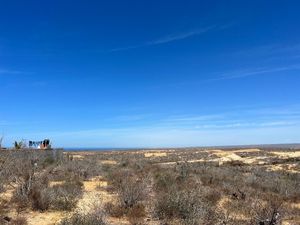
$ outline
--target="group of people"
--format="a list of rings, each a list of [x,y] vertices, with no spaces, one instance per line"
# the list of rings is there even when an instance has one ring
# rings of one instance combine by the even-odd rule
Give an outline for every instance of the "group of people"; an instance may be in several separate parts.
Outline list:
[[[50,140],[48,139],[46,139],[42,141],[29,141],[29,146],[30,148],[35,147],[33,148],[47,149],[50,145]]]

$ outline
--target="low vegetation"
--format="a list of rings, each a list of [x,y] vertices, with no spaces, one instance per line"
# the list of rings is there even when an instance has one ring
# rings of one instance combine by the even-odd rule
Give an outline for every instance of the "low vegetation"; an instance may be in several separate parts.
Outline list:
[[[212,151],[195,149],[182,150],[166,151],[156,157],[155,152],[144,156],[145,151],[127,151],[83,153],[70,152],[66,153],[50,151],[10,150],[0,151],[0,224],[16,224],[25,225],[30,218],[26,214],[27,210],[45,214],[49,212],[61,212],[63,216],[55,223],[61,225],[97,225],[121,224],[119,222],[136,225],[149,224],[181,225],[222,225],[233,225],[237,224],[256,225],[300,224],[300,172],[298,156],[286,158],[280,157],[269,150],[236,152],[237,159],[222,161],[229,153],[231,158],[234,150],[220,152],[225,156],[220,157]],[[79,210],[85,199],[91,194],[93,198],[93,206],[86,210]],[[264,163],[249,163],[243,159],[264,157]],[[11,191],[11,198],[4,198],[7,191]],[[290,150],[279,150],[286,153],[294,152]],[[108,195],[107,199],[103,202],[103,194]],[[105,180],[105,187],[99,184]],[[275,170],[280,164],[282,169]],[[94,192],[100,195],[92,195]]]

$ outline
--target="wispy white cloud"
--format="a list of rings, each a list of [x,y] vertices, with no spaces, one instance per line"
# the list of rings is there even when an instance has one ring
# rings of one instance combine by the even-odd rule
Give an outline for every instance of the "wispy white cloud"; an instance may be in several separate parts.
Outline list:
[[[183,116],[174,116],[167,119],[166,120],[166,121],[171,122],[180,122],[197,121],[203,121],[214,120],[222,118],[224,118],[224,115],[220,114],[208,114],[210,115],[206,115],[188,116],[189,115]]]
[[[48,85],[48,83],[44,81],[31,81],[33,82],[27,81],[23,81],[25,82],[10,82],[2,86],[4,88],[17,88],[28,87],[39,88],[44,87]]]
[[[189,80],[180,82],[168,83],[168,84],[152,86],[151,88],[155,89],[159,88],[166,88],[166,86],[171,87],[183,87],[193,85],[207,84],[210,83],[226,80],[241,79],[254,76],[261,75],[285,75],[285,73],[280,73],[280,72],[300,70],[300,64],[292,64],[294,65],[281,66],[273,67],[255,68],[251,68],[235,70],[229,71],[224,73],[218,72],[220,73],[212,73],[209,75],[213,78],[209,78],[201,80],[191,81]]]
[[[206,80],[207,81],[213,81],[226,80],[243,78],[257,75],[262,74],[275,73],[279,72],[295,70],[299,70],[300,68],[300,64],[293,64],[295,65],[290,65],[286,66],[269,68],[263,68],[251,69],[241,70],[224,73],[219,75],[219,77],[214,78]]]
[[[171,42],[188,38],[194,36],[203,34],[216,28],[216,26],[211,26],[207,27],[195,30],[182,33],[177,34],[173,34],[160,38],[156,40],[151,41],[145,44],[150,45],[156,45],[163,44]]]
[[[253,57],[261,56],[272,55],[277,54],[284,55],[292,53],[299,53],[300,51],[300,44],[298,43],[289,45],[277,44],[266,44],[268,45],[255,46],[251,48],[246,49],[231,53],[232,55],[240,57],[247,56],[255,56]]]
[[[168,35],[154,40],[143,43],[142,44],[129,46],[111,49],[110,52],[124,51],[127,50],[139,48],[149,46],[165,44],[172,42],[181,40],[189,38],[195,36],[201,35],[214,30],[221,30],[226,29],[231,26],[229,25],[218,26],[216,25],[211,25],[213,26],[209,26],[185,32],[173,34]]]
[[[143,127],[131,127],[119,129],[100,129],[69,131],[62,131],[42,133],[32,133],[28,138],[33,136],[37,138],[43,138],[47,137],[55,141],[55,146],[98,147],[96,146],[105,147],[164,147],[169,146],[179,147],[211,145],[253,144],[266,143],[280,143],[288,137],[294,142],[300,141],[296,134],[299,130],[299,124],[291,122],[281,121],[269,121],[271,122],[250,123],[252,122],[220,124],[205,124],[200,126],[188,127],[167,127],[163,126]],[[281,139],[277,139],[280,133]]]
[[[241,128],[262,128],[273,127],[290,126],[300,124],[295,121],[273,121],[269,122],[246,122],[234,123],[216,124],[205,124],[196,126],[197,129],[222,129]]]
[[[0,126],[6,126],[10,124],[10,123],[4,120],[0,120]]]
[[[26,125],[26,123],[24,122],[16,121],[0,120],[0,129],[3,128],[11,127],[22,126]]]
[[[57,146],[63,146],[94,147],[98,146],[121,147],[136,147],[145,146],[149,147],[178,146],[230,144],[257,144],[261,142],[267,143],[276,142],[282,142],[288,138],[294,142],[299,140],[300,119],[294,116],[300,116],[300,105],[287,105],[265,106],[258,105],[250,107],[245,109],[237,108],[226,110],[221,110],[222,113],[189,114],[157,115],[150,115],[151,120],[146,121],[142,118],[149,118],[144,114],[126,114],[126,116],[112,117],[112,121],[128,120],[130,122],[126,126],[122,125],[118,126],[104,126],[105,124],[96,127],[86,127],[85,129],[75,130],[68,129],[62,130],[51,130],[45,128],[46,124],[31,132],[24,134],[22,130],[7,139],[9,144],[15,139],[25,138],[30,139],[34,138],[41,139],[47,137],[54,141]],[[135,119],[141,121],[141,123],[136,123]],[[7,124],[7,120],[2,122]],[[25,126],[21,126],[23,130]]]
[[[130,122],[135,121],[139,121],[144,120],[152,116],[150,115],[152,114],[130,114],[126,115],[121,115],[110,119],[114,121]]]
[[[21,71],[8,69],[1,69],[0,67],[0,75],[5,74],[3,75],[8,74],[21,74],[25,72]]]

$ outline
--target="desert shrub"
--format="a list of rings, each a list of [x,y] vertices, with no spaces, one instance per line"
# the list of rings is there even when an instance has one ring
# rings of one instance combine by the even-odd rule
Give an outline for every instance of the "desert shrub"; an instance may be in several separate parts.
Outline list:
[[[11,220],[9,224],[12,225],[27,225],[28,223],[26,218],[24,217],[19,216],[19,217],[16,218]]]
[[[108,224],[104,221],[103,215],[95,213],[87,214],[86,214],[74,213],[71,218],[66,218],[62,220],[59,224],[60,225],[104,225]]]
[[[147,195],[147,186],[149,179],[148,177],[141,177],[136,174],[134,170],[128,169],[122,169],[120,170],[116,170],[109,174],[108,173],[106,177],[111,185],[111,190],[117,192],[118,196],[118,202],[121,206],[126,208],[130,208],[139,202],[144,200]]]
[[[274,198],[270,200],[267,202],[263,202],[259,200],[258,200],[253,204],[253,208],[251,212],[252,219],[251,224],[268,225],[280,225],[284,216],[284,211],[282,206],[282,202],[274,197]]]
[[[213,205],[216,205],[221,198],[222,194],[221,192],[215,189],[208,189],[205,194],[204,197],[206,201]]]
[[[83,184],[82,183],[77,181],[78,182],[67,182],[60,184],[55,185],[51,188],[48,189],[48,193],[51,197],[51,208],[58,210],[70,210],[74,208],[82,194],[82,188]]]
[[[138,203],[128,210],[127,215],[127,217],[129,221],[132,225],[135,225],[142,224],[143,220],[144,217],[146,216],[145,207],[143,204],[139,203]]]
[[[140,203],[135,204],[135,205],[130,208],[126,208],[119,204],[114,204],[110,202],[109,202],[104,205],[105,212],[111,216],[114,217],[119,218],[125,216],[127,216],[128,220],[132,223],[130,224],[138,224],[146,215],[145,208],[144,204]]]
[[[3,214],[4,216],[7,211],[9,205],[9,201],[8,200],[0,199],[0,219]]]
[[[106,221],[106,214],[104,210],[103,209],[102,204],[98,203],[95,203],[93,207],[89,213],[84,213],[77,211],[70,217],[65,218],[58,224],[61,225],[104,225],[108,224]]]
[[[126,214],[126,209],[122,207],[118,204],[114,204],[110,202],[107,202],[104,206],[104,208],[105,212],[106,212],[113,217],[119,218]]]
[[[17,187],[14,193],[13,199],[18,203],[21,208],[30,205],[31,199],[32,196],[36,196],[33,192],[37,191],[38,187],[36,190],[32,190],[36,187],[41,185],[40,190],[48,186],[47,182],[43,185],[40,183],[46,181],[42,178],[45,174],[45,167],[39,165],[42,165],[46,158],[50,157],[52,154],[52,152],[46,151],[37,151],[25,150],[23,151],[9,151],[5,155],[9,158],[5,162],[5,170],[1,173],[5,178],[7,184],[12,185]]]
[[[154,175],[154,188],[158,191],[165,190],[169,188],[169,187],[175,183],[176,183],[176,178],[175,174],[167,171],[161,170]]]
[[[34,169],[29,171],[24,171],[24,176],[22,180],[20,178],[19,182],[19,186],[16,189],[13,194],[12,201],[17,204],[18,211],[19,210],[21,210],[31,205],[34,210],[39,210],[43,211],[48,209],[49,205],[49,198],[46,193],[47,188],[49,182],[46,176],[41,175],[39,176],[34,173]]]
[[[13,198],[13,202],[17,204],[18,209],[21,210],[29,206],[34,210],[44,211],[49,209],[62,210],[69,210],[73,209],[76,205],[78,200],[82,194],[82,182],[67,182],[60,184],[54,185],[53,187],[49,187],[47,178],[40,177],[38,180],[34,181],[31,188],[29,193],[26,196],[19,193],[19,191],[14,192]]]
[[[254,188],[263,192],[271,192],[277,194],[281,196],[287,200],[291,200],[295,202],[299,200],[300,192],[299,184],[300,176],[299,174],[292,174],[281,172],[272,172],[257,168],[252,170],[251,176],[245,179],[243,185],[247,184]]]
[[[37,177],[33,184],[33,185],[29,194],[29,201],[31,202],[31,206],[33,210],[38,210],[43,211],[47,210],[50,206],[51,197],[48,192],[48,189],[49,181],[46,175],[42,175],[42,176]]]
[[[114,217],[119,217],[126,216],[130,220],[131,224],[138,224],[142,221],[145,214],[145,207],[143,203],[148,192],[147,187],[148,182],[148,178],[140,177],[141,173],[137,174],[130,169],[123,169],[114,172],[108,176],[110,180],[109,181],[113,187],[113,189],[117,194],[117,202],[113,204],[114,203],[106,203],[105,208],[106,212],[110,215]]]
[[[33,184],[35,181],[34,173],[32,172],[27,173],[29,174],[24,174],[24,177],[19,178],[17,187],[13,194],[12,201],[17,204],[18,209],[22,209],[30,205],[30,196],[33,190]]]
[[[226,162],[222,165],[225,166],[241,166],[245,165],[245,163],[239,160],[233,160]]]
[[[43,160],[42,164],[44,168],[48,166],[53,164],[54,162],[55,164],[55,160],[53,156],[48,156]]]
[[[28,223],[26,218],[25,217],[17,216],[16,218],[12,218],[7,216],[2,216],[4,217],[0,217],[0,225],[27,225]]]
[[[62,163],[52,171],[52,179],[55,180],[59,180],[63,181],[67,180],[71,181],[75,179],[76,180],[86,180],[92,177],[100,175],[102,172],[102,167],[98,165],[96,160],[94,158],[79,160],[71,160],[73,159],[67,156],[64,159],[63,163]]]
[[[125,173],[124,176],[121,181],[117,186],[118,196],[120,203],[120,204],[126,208],[130,208],[137,204],[139,202],[145,199],[146,195],[146,181],[142,179],[135,177],[128,173]]]
[[[178,163],[177,167],[175,168],[178,170],[179,174],[178,178],[181,180],[183,180],[187,178],[191,172],[191,168],[189,167],[191,167],[188,162],[181,162],[183,163]]]
[[[44,211],[49,209],[51,202],[51,197],[49,193],[48,188],[44,189],[37,190],[39,189],[34,189],[31,195],[31,200],[32,208],[33,210],[37,210]]]
[[[198,221],[205,215],[206,211],[205,205],[203,204],[198,192],[194,190],[178,190],[173,187],[169,191],[165,193],[161,193],[157,196],[155,204],[155,215],[161,220],[168,220],[176,218],[181,220],[183,224],[189,224],[193,225],[199,224]]]

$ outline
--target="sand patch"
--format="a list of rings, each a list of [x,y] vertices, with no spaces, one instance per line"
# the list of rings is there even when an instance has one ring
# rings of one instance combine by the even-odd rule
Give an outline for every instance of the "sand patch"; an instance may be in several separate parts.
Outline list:
[[[194,160],[182,161],[183,160],[177,161],[164,162],[160,163],[154,163],[154,165],[168,166],[173,165],[179,164],[182,163],[192,163],[203,162],[201,163],[207,162],[211,162],[212,160],[209,161],[204,159],[196,159],[198,160]]]
[[[267,166],[267,171],[284,171],[292,173],[300,173],[299,165],[295,163],[291,164],[281,164],[271,165]]]
[[[222,165],[224,163],[234,161],[239,161],[246,164],[256,164],[261,165],[266,164],[266,160],[270,157],[262,156],[246,157],[242,157],[236,154],[237,153],[258,152],[262,151],[258,149],[242,149],[240,150],[231,151],[215,150],[206,151],[211,154],[218,157],[217,159],[213,159],[209,161],[215,161],[219,162],[219,165]]]
[[[14,189],[11,187],[6,186],[5,189],[5,191],[0,193],[0,199],[2,199],[6,201],[10,201],[13,195]]]
[[[151,157],[166,157],[167,155],[167,153],[165,152],[146,152],[148,153],[144,153],[144,155],[146,158]]]
[[[80,160],[84,159],[84,156],[82,155],[72,155],[70,156],[74,159]]]
[[[261,150],[257,149],[244,149],[233,151],[226,151],[215,149],[216,150],[211,150],[203,151],[209,154],[209,159],[200,159],[184,161],[183,160],[177,161],[158,163],[156,164],[159,165],[175,165],[178,163],[186,162],[191,163],[195,163],[200,162],[205,163],[203,162],[210,163],[215,163],[219,165],[221,165],[228,162],[239,161],[246,164],[254,164],[261,165],[266,164],[266,160],[270,157],[262,156],[242,157],[236,154],[237,153],[255,152],[259,152]],[[216,156],[218,158],[213,158]]]
[[[219,161],[219,164],[223,164],[224,162],[237,161],[243,161],[243,158],[234,153],[226,151],[218,150],[214,150],[210,151],[212,154],[220,158],[211,160],[212,161]]]
[[[65,183],[65,181],[50,181],[49,186],[52,187],[56,185],[61,185]]]
[[[271,153],[280,157],[281,158],[295,158],[300,157],[300,151],[290,152],[278,152],[272,151]]]
[[[98,161],[102,164],[109,165],[116,165],[117,163],[117,161],[113,160],[100,160]]]
[[[84,188],[85,191],[88,192],[92,192],[97,190],[99,188],[108,186],[107,185],[107,181],[101,181],[97,180],[99,181],[85,181],[83,182]]]
[[[99,180],[99,176],[92,179],[92,180],[83,182],[84,187],[84,191],[82,199],[79,200],[76,210],[81,212],[82,213],[87,213],[90,211],[97,205],[112,201],[113,197],[111,194],[110,194],[105,190],[101,190],[102,186],[103,188],[107,187],[107,181],[103,181]]]
[[[26,212],[26,217],[28,220],[28,225],[38,225],[36,224],[43,225],[54,225],[58,223],[66,214],[65,212],[59,212],[59,211],[42,213],[38,212],[31,211],[27,213]]]
[[[258,156],[256,157],[248,157],[242,158],[242,161],[247,164],[256,164],[261,165],[266,164],[266,160],[270,157],[262,156]]]
[[[282,225],[295,225],[300,224],[298,222],[300,221],[300,217],[297,218],[299,219],[291,220],[286,220],[282,222]]]

